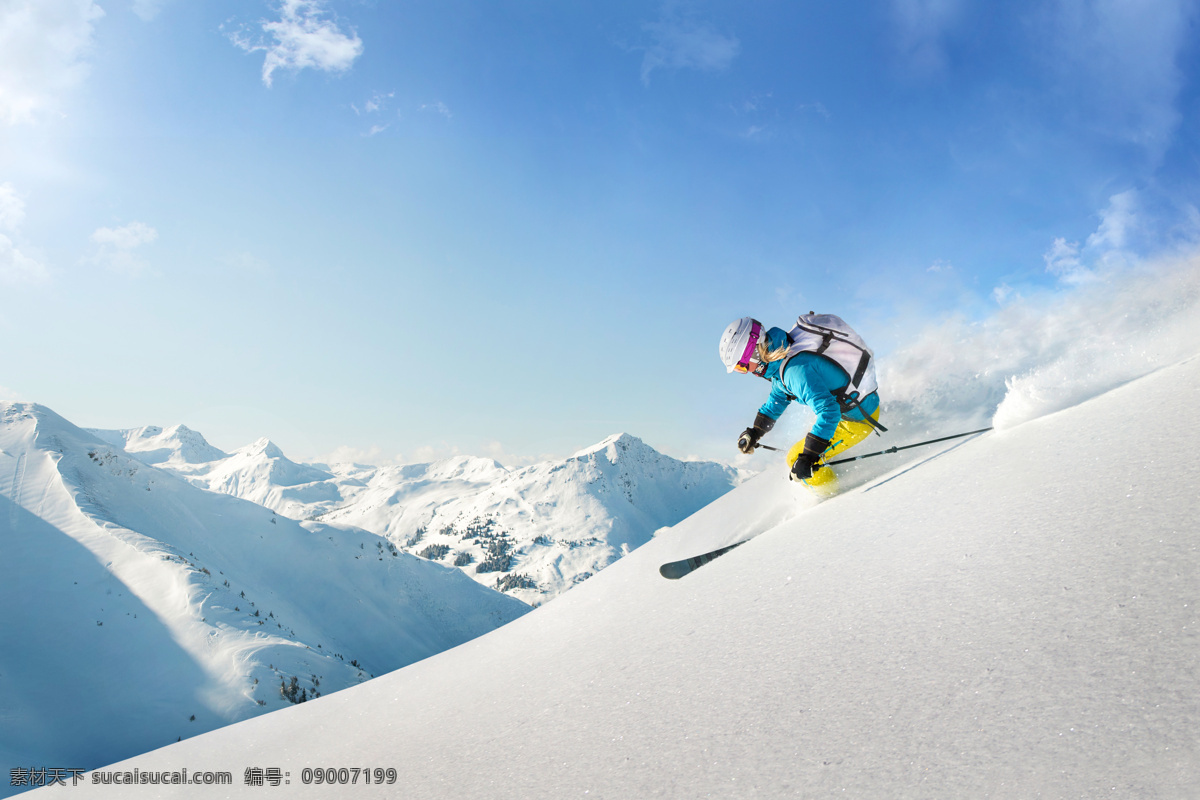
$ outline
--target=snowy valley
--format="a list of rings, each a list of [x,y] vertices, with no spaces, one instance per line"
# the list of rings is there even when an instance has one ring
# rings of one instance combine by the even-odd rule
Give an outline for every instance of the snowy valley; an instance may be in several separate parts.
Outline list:
[[[473,583],[460,573],[397,551],[385,539],[353,527],[298,522],[243,500],[198,489],[170,473],[140,462],[39,405],[0,404],[0,536],[8,569],[0,593],[9,645],[0,657],[0,695],[4,700],[0,758],[12,764],[65,759],[74,763],[102,762],[357,684],[485,633],[529,611],[527,605]]]
[[[662,456],[631,436],[616,436],[565,461],[512,470],[485,459],[461,458],[429,464],[384,468],[295,464],[266,439],[227,455],[184,426],[88,432],[36,403],[0,403],[0,541],[8,568],[0,592],[8,646],[0,657],[0,761],[7,765],[58,762],[96,766],[250,717],[321,697],[449,649],[516,619],[531,608],[576,584],[732,487],[739,474],[721,465],[684,463]]]

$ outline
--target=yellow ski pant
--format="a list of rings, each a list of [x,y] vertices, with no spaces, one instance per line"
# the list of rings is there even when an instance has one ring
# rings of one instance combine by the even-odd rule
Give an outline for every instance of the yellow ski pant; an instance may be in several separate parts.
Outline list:
[[[867,438],[874,428],[864,420],[850,420],[843,418],[839,422],[829,445],[822,454],[820,460],[821,464],[834,458]],[[831,468],[822,466],[808,479],[802,482],[824,494],[836,491],[837,485],[837,476]],[[792,446],[787,455],[787,464],[790,469],[804,449],[804,440],[802,439]],[[878,421],[879,409],[870,416]]]

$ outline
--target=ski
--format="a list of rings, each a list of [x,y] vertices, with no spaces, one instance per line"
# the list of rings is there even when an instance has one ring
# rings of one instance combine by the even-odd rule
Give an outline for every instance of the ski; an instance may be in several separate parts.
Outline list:
[[[703,554],[664,564],[660,568],[660,574],[666,579],[677,580],[744,543],[746,543],[742,541]]]

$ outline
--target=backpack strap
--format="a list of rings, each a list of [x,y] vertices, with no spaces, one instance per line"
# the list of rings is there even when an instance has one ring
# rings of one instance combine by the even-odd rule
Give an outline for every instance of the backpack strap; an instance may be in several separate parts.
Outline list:
[[[843,415],[858,410],[864,421],[871,426],[876,435],[883,435],[879,432],[887,432],[887,428],[861,409],[862,402],[871,395],[861,396],[858,390],[846,391],[852,383],[842,388],[830,391],[837,401]],[[791,359],[795,354],[782,362],[777,375],[781,385],[783,385],[783,372]],[[798,400],[797,396],[785,390],[786,395],[789,402]]]
[[[858,391],[846,392],[847,387],[837,390],[830,390],[837,400],[844,416],[848,413],[858,410],[864,421],[870,425],[876,435],[881,435],[889,430],[863,410],[860,405],[867,397],[860,397]]]
[[[835,339],[840,342],[851,346],[860,352],[859,362],[851,378],[850,384],[857,387],[865,376],[872,355],[848,336],[838,331],[811,323],[806,323],[802,317],[797,319],[797,326],[807,332],[821,336],[822,342],[814,352],[819,355],[823,355]]]

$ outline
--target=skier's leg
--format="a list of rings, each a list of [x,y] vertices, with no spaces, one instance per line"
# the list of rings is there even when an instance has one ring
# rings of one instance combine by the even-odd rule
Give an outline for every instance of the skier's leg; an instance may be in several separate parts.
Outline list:
[[[832,460],[842,453],[861,442],[871,434],[873,427],[865,421],[841,419],[829,446],[822,455],[821,463]],[[822,466],[808,479],[803,482],[824,495],[835,493],[837,488],[837,476],[831,468]],[[789,465],[793,463],[803,449],[803,439],[794,446],[787,456]],[[877,420],[879,413],[877,409],[872,418]]]

